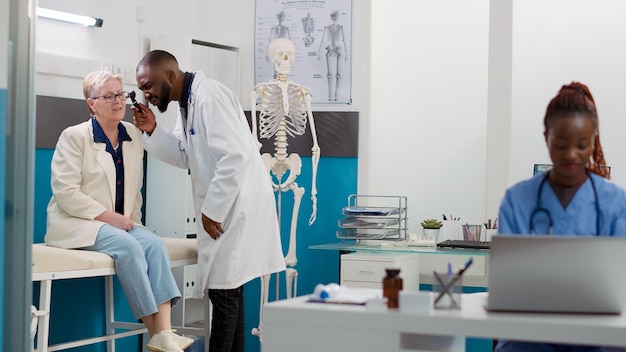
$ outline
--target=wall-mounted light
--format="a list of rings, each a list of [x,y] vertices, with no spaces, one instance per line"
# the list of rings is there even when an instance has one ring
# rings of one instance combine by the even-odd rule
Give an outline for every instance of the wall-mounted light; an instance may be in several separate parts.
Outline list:
[[[58,11],[42,8],[37,8],[36,16],[52,19],[73,23],[80,24],[85,26],[94,27],[102,27],[103,21],[102,19],[88,16],[79,15]]]

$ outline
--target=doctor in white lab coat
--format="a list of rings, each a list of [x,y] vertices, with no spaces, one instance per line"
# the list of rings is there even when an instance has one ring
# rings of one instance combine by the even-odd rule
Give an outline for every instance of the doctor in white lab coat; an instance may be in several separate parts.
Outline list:
[[[138,87],[143,91],[146,100],[163,112],[171,101],[179,101],[180,111],[173,133],[167,130],[157,123],[153,112],[145,105],[133,109],[136,126],[145,132],[144,148],[152,155],[174,166],[190,169],[196,217],[203,220],[198,226],[198,280],[202,284],[196,286],[193,297],[201,297],[207,288],[213,307],[212,330],[209,349],[213,351],[243,351],[243,285],[252,279],[285,270],[274,196],[270,180],[252,136],[245,116],[235,94],[222,84],[205,76],[202,72],[184,72],[179,69],[175,57],[166,51],[156,50],[148,53],[138,64],[136,74]]]

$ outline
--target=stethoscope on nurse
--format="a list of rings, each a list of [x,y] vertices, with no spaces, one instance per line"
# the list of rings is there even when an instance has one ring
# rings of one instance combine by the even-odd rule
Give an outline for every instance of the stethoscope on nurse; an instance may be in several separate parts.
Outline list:
[[[550,171],[547,171],[543,177],[538,189],[536,200],[536,204],[535,208],[531,213],[529,221],[529,228],[531,234],[535,234],[534,224],[534,220],[537,215],[543,214],[547,217],[548,221],[548,234],[552,235],[553,219],[549,210],[541,206],[541,194],[544,186],[549,176]],[[590,180],[594,195],[594,200],[596,216],[596,229],[595,236],[599,236],[600,232],[600,209],[599,205],[598,196],[595,183],[588,170],[585,171],[589,180]]]

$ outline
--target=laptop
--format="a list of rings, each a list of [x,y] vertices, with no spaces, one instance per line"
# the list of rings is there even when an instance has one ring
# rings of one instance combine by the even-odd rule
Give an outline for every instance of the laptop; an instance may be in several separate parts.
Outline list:
[[[626,237],[597,237],[561,236],[495,235],[491,240],[488,268],[488,295],[486,308],[491,311],[506,311],[570,313],[620,314],[626,309]]]

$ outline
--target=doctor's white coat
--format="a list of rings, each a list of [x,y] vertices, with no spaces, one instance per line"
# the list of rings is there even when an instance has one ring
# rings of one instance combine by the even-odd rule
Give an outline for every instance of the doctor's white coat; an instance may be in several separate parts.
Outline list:
[[[151,135],[144,134],[144,147],[152,156],[177,167],[190,169],[196,218],[201,219],[201,213],[223,225],[224,233],[215,241],[204,230],[201,220],[198,221],[198,259],[197,282],[202,283],[194,288],[193,297],[198,298],[203,296],[205,289],[229,289],[236,288],[257,277],[285,270],[285,263],[282,250],[274,195],[269,177],[256,146],[244,113],[234,93],[218,81],[208,78],[201,72],[195,72],[187,108],[188,112],[186,123],[179,112],[174,131],[170,132],[158,124]],[[183,185],[178,185],[183,192]]]

